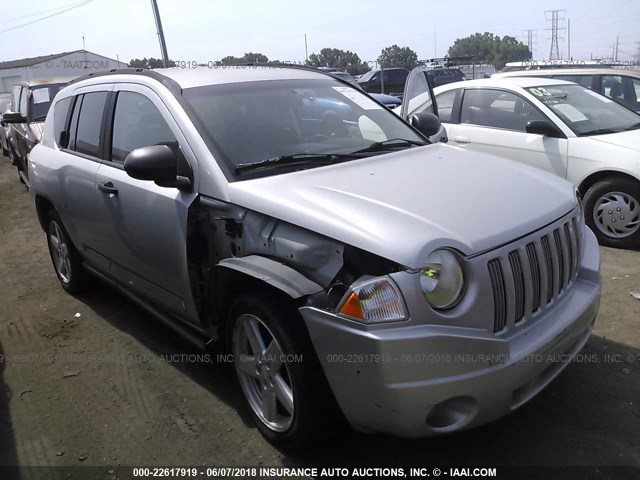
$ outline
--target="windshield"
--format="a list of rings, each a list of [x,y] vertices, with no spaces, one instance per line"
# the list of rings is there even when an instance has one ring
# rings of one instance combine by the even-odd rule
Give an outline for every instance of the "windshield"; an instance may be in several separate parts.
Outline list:
[[[63,88],[66,84],[51,84],[34,87],[31,87],[31,98],[30,102],[31,106],[30,121],[39,122],[44,121],[52,101],[59,90]]]
[[[525,89],[553,111],[576,135],[581,136],[615,133],[640,128],[640,116],[608,98],[579,85],[555,85],[540,87],[530,87]]]
[[[371,147],[374,143],[400,139],[423,144],[427,142],[397,116],[359,91],[331,78],[308,80],[281,80],[224,84],[185,89],[183,94],[189,105],[190,114],[196,126],[230,179],[245,179],[246,172],[238,173],[237,167],[287,156],[308,157],[330,154],[343,157]],[[282,173],[288,169],[268,168],[256,173],[263,176]],[[390,142],[385,150],[413,147],[410,143]],[[383,150],[375,148],[368,155],[380,155]],[[317,162],[310,162],[304,168],[319,166]],[[362,153],[347,159],[362,158]]]
[[[378,70],[369,70],[369,71],[363,74],[358,80],[358,82],[365,82],[369,81]]]

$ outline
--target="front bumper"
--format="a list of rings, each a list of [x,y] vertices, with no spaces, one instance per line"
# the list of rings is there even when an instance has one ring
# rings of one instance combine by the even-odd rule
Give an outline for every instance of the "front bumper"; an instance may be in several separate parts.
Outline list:
[[[598,311],[600,295],[598,246],[594,235],[587,229],[584,245],[584,253],[577,279],[570,288],[547,313],[516,335],[506,338],[498,336],[487,330],[423,324],[397,325],[382,329],[368,329],[323,310],[307,306],[301,309],[315,349],[334,394],[344,414],[353,427],[362,431],[387,433],[404,437],[423,437],[470,428],[489,422],[507,414],[524,404],[538,393],[566,367],[588,340]]]

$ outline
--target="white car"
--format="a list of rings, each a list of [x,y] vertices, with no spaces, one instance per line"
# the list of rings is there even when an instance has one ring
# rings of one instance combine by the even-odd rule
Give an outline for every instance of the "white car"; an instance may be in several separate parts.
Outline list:
[[[434,89],[438,114],[448,133],[449,143],[464,149],[497,155],[546,170],[574,182],[582,196],[587,223],[593,229],[602,245],[624,248],[640,247],[640,115],[589,89],[577,84],[560,80],[522,77],[482,79],[445,85]],[[408,85],[406,90],[413,90],[413,94],[405,100],[405,118],[424,110],[432,111],[428,94]]]

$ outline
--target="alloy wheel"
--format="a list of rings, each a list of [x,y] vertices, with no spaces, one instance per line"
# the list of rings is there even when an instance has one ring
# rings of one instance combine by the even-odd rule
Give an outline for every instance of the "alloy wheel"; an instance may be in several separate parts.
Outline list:
[[[241,387],[251,408],[260,421],[271,430],[277,432],[284,432],[291,426],[294,416],[294,392],[288,366],[283,360],[284,355],[280,345],[271,331],[261,319],[251,314],[243,314],[236,320],[233,331],[232,346],[236,369]]]

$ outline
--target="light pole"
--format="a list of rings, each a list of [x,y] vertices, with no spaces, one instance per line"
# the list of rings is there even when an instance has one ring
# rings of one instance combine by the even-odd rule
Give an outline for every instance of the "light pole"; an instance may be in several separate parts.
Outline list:
[[[162,25],[159,11],[156,0],[151,0],[152,7],[154,14],[160,45],[164,68],[169,68],[169,59],[166,46]]]

